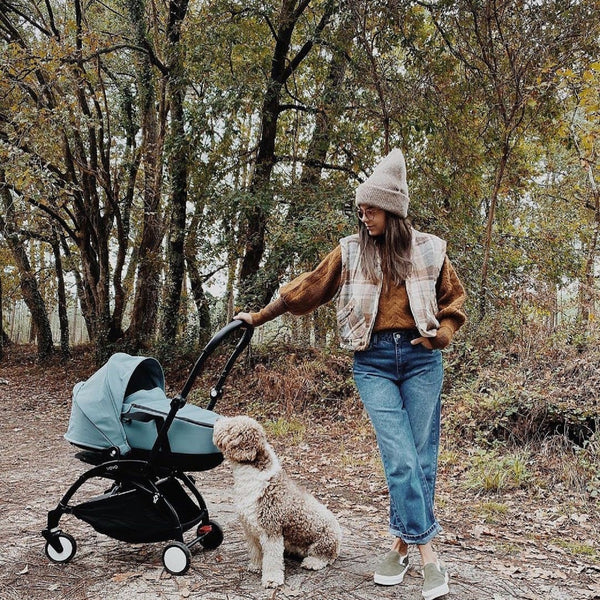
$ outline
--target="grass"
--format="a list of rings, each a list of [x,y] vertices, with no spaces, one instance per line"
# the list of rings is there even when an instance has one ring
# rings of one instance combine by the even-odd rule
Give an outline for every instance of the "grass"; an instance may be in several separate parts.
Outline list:
[[[473,490],[487,492],[501,492],[509,490],[530,487],[533,478],[528,466],[530,458],[525,450],[501,455],[497,450],[478,450],[472,458],[467,480],[467,486]]]
[[[516,544],[512,543],[502,543],[498,545],[498,549],[502,552],[507,555],[511,555],[518,556],[521,551],[522,551],[522,547]]]
[[[479,505],[476,510],[480,513],[486,523],[497,523],[500,519],[508,514],[509,509],[507,505],[496,502],[491,501],[487,502],[484,502]]]
[[[598,550],[592,546],[588,544],[562,539],[552,539],[552,544],[562,548],[572,554],[578,556],[583,556],[597,560],[599,561]]]
[[[441,449],[439,455],[439,462],[440,466],[448,468],[451,467],[455,467],[461,465],[464,459],[462,454],[456,450],[452,449]]]
[[[358,454],[351,449],[348,449],[343,442],[340,447],[340,463],[342,467],[350,468],[370,466],[373,464],[372,457],[364,454]]]
[[[264,422],[264,426],[266,431],[276,437],[280,437],[284,436],[290,438],[290,442],[296,444],[302,442],[306,429],[306,425],[297,420],[293,419],[287,419],[282,417],[276,420]]]

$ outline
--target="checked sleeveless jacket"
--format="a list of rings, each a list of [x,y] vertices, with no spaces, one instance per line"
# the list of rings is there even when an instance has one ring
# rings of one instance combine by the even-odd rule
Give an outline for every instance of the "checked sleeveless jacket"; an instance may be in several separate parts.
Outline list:
[[[362,269],[359,236],[355,234],[340,240],[342,255],[342,276],[340,289],[337,301],[337,316],[340,341],[343,348],[356,351],[364,350],[368,347],[376,317],[383,283],[383,275],[380,269],[375,282],[369,280]],[[436,291],[436,285],[446,254],[446,242],[434,235],[423,233],[413,229],[411,254],[412,264],[412,273],[406,281],[406,288],[412,313],[418,330],[423,337],[435,337],[440,324],[436,317],[438,310]]]

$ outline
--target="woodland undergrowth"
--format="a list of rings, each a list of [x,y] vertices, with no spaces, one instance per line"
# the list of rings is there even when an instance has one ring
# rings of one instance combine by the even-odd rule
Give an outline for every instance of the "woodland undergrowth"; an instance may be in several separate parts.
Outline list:
[[[509,347],[458,337],[452,347],[444,352],[446,370],[443,397],[443,445],[441,463],[464,465],[464,485],[480,493],[497,493],[507,489],[544,487],[564,491],[592,501],[600,497],[600,404],[597,391],[600,387],[600,350],[594,336],[580,336],[575,343],[573,336],[543,336],[520,343],[513,340]],[[366,418],[352,379],[352,360],[350,355],[336,350],[285,344],[254,345],[242,359],[228,384],[228,410],[249,413],[292,435],[316,421],[344,421],[346,428],[354,421],[363,425]],[[199,388],[211,389],[208,383]]]
[[[495,494],[510,490],[554,490],[596,503],[600,497],[600,400],[600,349],[598,332],[588,334],[528,332],[519,339],[479,333],[467,329],[458,333],[453,345],[444,351],[445,375],[443,395],[441,467],[455,470],[465,488],[476,494]],[[304,432],[317,423],[327,430],[369,430],[370,426],[353,382],[351,355],[332,348],[317,348],[307,345],[274,342],[253,344],[239,358],[225,385],[225,393],[216,410],[225,414],[249,414],[269,424],[273,434],[285,436],[291,443],[302,438]],[[223,347],[206,364],[191,392],[189,401],[203,406],[231,348]],[[165,370],[168,394],[180,391],[197,356],[193,351],[162,361]],[[96,369],[93,349],[78,348],[68,367],[55,358],[57,368],[75,370],[82,380]],[[11,347],[3,363],[35,359],[34,349]]]

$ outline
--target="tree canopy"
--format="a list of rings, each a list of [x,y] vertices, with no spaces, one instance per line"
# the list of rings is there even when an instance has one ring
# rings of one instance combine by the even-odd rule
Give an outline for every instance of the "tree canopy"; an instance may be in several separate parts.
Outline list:
[[[283,281],[313,266],[344,235],[356,229],[352,208],[355,188],[392,147],[402,147],[407,160],[411,216],[415,226],[447,238],[450,256],[468,290],[472,323],[500,322],[517,327],[530,322],[553,330],[563,318],[585,328],[594,322],[598,300],[597,268],[600,237],[600,196],[598,185],[600,17],[596,1],[463,0],[444,1],[292,0],[256,2],[186,0],[105,2],[0,0],[0,291],[3,344],[8,341],[7,315],[16,302],[26,302],[41,356],[53,353],[58,338],[63,352],[70,352],[68,308],[79,304],[90,340],[101,353],[117,344],[136,351],[151,345],[173,349],[191,330],[199,341],[217,320],[230,319],[235,308],[256,308],[270,301]],[[60,332],[53,331],[48,314],[59,313]],[[559,298],[570,298],[569,310],[559,307]]]

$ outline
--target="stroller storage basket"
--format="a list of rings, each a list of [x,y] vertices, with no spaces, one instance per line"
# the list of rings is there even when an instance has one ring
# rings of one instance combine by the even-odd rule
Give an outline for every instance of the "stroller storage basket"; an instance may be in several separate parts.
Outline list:
[[[151,543],[173,539],[182,541],[182,534],[202,520],[202,512],[185,491],[177,479],[169,477],[156,482],[157,491],[136,486],[131,489],[121,490],[117,484],[108,492],[73,507],[73,513],[76,517],[89,524],[97,531],[118,540],[131,543]]]

